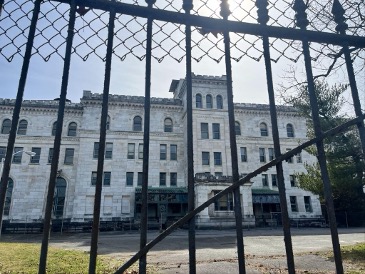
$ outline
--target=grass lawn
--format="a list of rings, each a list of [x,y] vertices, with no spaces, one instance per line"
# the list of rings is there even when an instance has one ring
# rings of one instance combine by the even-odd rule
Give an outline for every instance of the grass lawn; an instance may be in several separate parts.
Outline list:
[[[18,243],[0,243],[0,274],[19,273],[38,273],[38,266],[40,250],[40,244]],[[89,254],[87,252],[67,250],[49,247],[47,261],[47,273],[55,273],[60,274],[67,273],[88,273]],[[109,256],[98,255],[97,269],[97,273],[113,273],[122,262]],[[129,273],[138,273],[131,270]]]

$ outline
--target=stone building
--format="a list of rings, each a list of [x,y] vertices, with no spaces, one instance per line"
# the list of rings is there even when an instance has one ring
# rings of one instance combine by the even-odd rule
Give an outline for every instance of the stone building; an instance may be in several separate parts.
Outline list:
[[[173,98],[151,98],[151,120],[148,203],[149,224],[167,223],[184,215],[187,209],[186,121],[186,91],[185,80],[172,80],[170,90]],[[110,95],[109,101],[101,212],[101,221],[116,221],[131,220],[138,222],[141,209],[141,186],[142,178],[144,98],[136,96]],[[53,217],[71,222],[86,222],[92,219],[96,177],[99,133],[102,99],[101,95],[85,90],[79,104],[67,102],[65,113],[59,162],[59,176],[56,183]],[[9,222],[37,222],[43,218],[49,176],[58,106],[58,100],[27,100],[23,103],[14,151],[32,151],[36,153],[32,158],[22,152],[13,156],[5,208],[5,219]],[[226,85],[226,77],[193,75],[193,134],[196,205],[199,205],[230,184],[232,168],[229,138]],[[237,148],[241,176],[250,172],[274,158],[269,109],[268,105],[236,103],[235,109]],[[244,225],[269,224],[279,220],[280,209],[275,168],[254,178],[251,182],[240,187]],[[313,219],[322,216],[318,196],[297,187],[295,174],[305,171],[303,163],[316,160],[304,151],[283,164],[289,214],[292,219],[304,218]],[[292,107],[278,106],[278,120],[282,151],[289,150],[306,140],[306,122]],[[230,193],[197,215],[197,227],[234,226],[233,198]],[[0,98],[0,158],[4,157],[14,104],[14,100]]]

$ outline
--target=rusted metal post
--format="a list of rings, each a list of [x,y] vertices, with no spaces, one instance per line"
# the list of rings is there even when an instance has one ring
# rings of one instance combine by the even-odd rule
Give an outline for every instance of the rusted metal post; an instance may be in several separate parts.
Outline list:
[[[228,31],[223,31],[224,40],[225,56],[225,60],[227,80],[227,95],[228,111],[229,121],[230,143],[231,152],[232,172],[232,176],[233,182],[237,182],[239,178],[237,147],[235,129],[234,102],[233,104],[232,72],[230,49],[230,37]],[[240,188],[235,188],[233,193],[234,195],[234,208],[236,223],[237,252],[239,273],[242,274],[246,273],[245,265],[244,248],[243,240],[242,223],[242,214],[240,194]],[[229,5],[227,0],[221,0],[221,11],[220,13],[224,21],[227,21],[230,14]]]
[[[6,152],[5,159],[3,166],[2,174],[0,174],[1,178],[0,189],[0,224],[2,225],[5,202],[6,193],[10,172],[11,163],[14,147],[16,136],[17,128],[19,121],[19,117],[21,109],[25,87],[30,61],[36,28],[37,21],[39,16],[41,0],[35,0],[32,18],[27,41],[21,73],[19,81],[18,89],[15,103],[13,111],[11,127],[9,134]]]
[[[191,26],[188,22],[185,27],[185,33],[186,37],[185,41],[186,55],[186,85],[187,91],[186,95],[187,105],[187,164],[188,191],[188,212],[194,211],[195,205],[195,187],[194,172],[193,149],[193,129],[192,90],[192,79],[191,46]],[[194,215],[189,221],[189,274],[196,274],[196,250],[195,229],[196,221]],[[188,16],[193,8],[192,0],[183,0],[183,8],[185,12]]]
[[[326,162],[326,158],[323,141],[323,140],[316,142],[317,152],[317,159],[320,167],[324,190],[324,194],[326,202],[331,233],[334,256],[337,274],[341,274],[344,272],[342,263],[340,246],[337,228],[335,213],[332,194],[332,190],[328,172]],[[314,132],[316,137],[322,136],[322,133],[319,116],[318,104],[315,92],[315,88],[312,70],[311,59],[309,45],[307,38],[303,35],[302,42],[303,52],[307,77],[309,97],[312,114],[312,118],[314,127]],[[304,31],[309,23],[305,11],[307,7],[302,0],[296,0],[293,7],[296,13],[296,25]]]
[[[91,238],[90,252],[89,267],[89,274],[95,274],[96,272],[97,254],[100,217],[101,198],[103,181],[104,165],[105,146],[106,140],[106,133],[107,127],[106,127],[108,115],[108,104],[110,84],[111,74],[111,69],[113,49],[113,43],[115,19],[116,14],[113,8],[110,13],[109,19],[108,30],[108,37],[105,68],[104,85],[102,106],[100,127],[99,146],[98,155],[97,174],[95,190],[94,206],[93,215],[93,220]]]
[[[343,47],[343,51],[345,58],[349,81],[353,100],[354,109],[356,116],[360,116],[362,113],[361,105],[354,72],[348,43],[344,41]],[[344,18],[345,11],[339,1],[340,0],[334,0],[332,10],[332,14],[334,15],[334,19],[337,24],[336,29],[337,32],[345,36],[348,26],[345,22],[345,16]],[[360,137],[362,147],[362,151],[365,155],[365,131],[364,122],[362,121],[357,125]]]
[[[284,179],[282,162],[279,162],[276,166],[281,211],[285,246],[287,259],[288,273],[293,274],[295,273],[295,268],[293,250],[291,237],[290,224],[286,195],[285,183]],[[272,129],[275,157],[278,158],[281,154],[280,141],[278,129],[277,116],[275,100],[275,96],[273,84],[270,51],[269,37],[267,33],[262,36],[263,40],[263,51],[265,63],[267,83],[271,117]],[[262,25],[266,25],[269,19],[267,7],[268,4],[267,0],[257,0],[256,5],[258,8],[258,22]]]
[[[150,17],[148,17],[147,22],[147,33],[146,56],[145,88],[144,118],[143,160],[142,194],[141,222],[140,241],[140,250],[147,244],[148,216],[148,179],[149,157],[150,129],[150,108],[151,86],[151,74],[152,42],[152,29],[153,19]],[[146,274],[147,261],[146,254],[139,259],[139,274]],[[157,0],[146,0],[149,9],[152,10],[153,5]]]
[[[75,0],[71,0],[70,7],[68,31],[68,35],[66,41],[66,47],[61,88],[57,120],[55,137],[54,141],[52,162],[51,163],[51,169],[46,204],[43,228],[43,233],[40,257],[38,274],[46,274],[46,269],[47,257],[48,249],[49,235],[51,227],[51,221],[53,202],[56,178],[57,178],[59,154],[60,150],[64,114],[66,99],[71,57],[72,45],[74,32],[76,5]]]

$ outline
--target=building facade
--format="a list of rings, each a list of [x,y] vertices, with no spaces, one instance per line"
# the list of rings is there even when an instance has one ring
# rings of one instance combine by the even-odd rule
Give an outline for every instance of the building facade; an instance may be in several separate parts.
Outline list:
[[[173,98],[151,98],[150,149],[148,183],[148,210],[149,222],[166,224],[184,215],[187,211],[186,102],[186,91],[185,80],[172,80],[170,90]],[[92,219],[95,190],[102,95],[85,90],[79,104],[68,102],[66,106],[53,211],[53,218],[77,222],[86,222]],[[141,210],[141,191],[142,175],[144,98],[136,96],[110,95],[105,154],[101,212],[101,221],[129,220],[138,221]],[[32,151],[37,155],[30,157],[23,152],[13,156],[5,208],[5,219],[9,222],[37,222],[43,219],[58,108],[58,101],[29,100],[23,102],[14,151]],[[193,136],[196,207],[231,184],[232,167],[227,108],[226,77],[193,75]],[[274,158],[269,109],[268,105],[235,103],[236,132],[239,172],[243,176]],[[276,221],[280,211],[275,167],[240,187],[242,205],[243,223],[251,226]],[[305,171],[304,163],[311,163],[316,159],[304,151],[283,164],[289,215],[291,219],[321,217],[321,210],[318,196],[297,187],[296,174]],[[306,121],[291,107],[278,106],[278,120],[282,151],[290,150],[306,139]],[[202,211],[197,217],[197,227],[234,226],[233,197],[229,194]],[[0,158],[4,158],[14,104],[14,100],[0,99]]]

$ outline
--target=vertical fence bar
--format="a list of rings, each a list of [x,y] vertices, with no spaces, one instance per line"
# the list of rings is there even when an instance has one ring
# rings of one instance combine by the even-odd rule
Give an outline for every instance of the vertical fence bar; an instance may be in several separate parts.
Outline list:
[[[190,212],[194,210],[195,206],[195,186],[194,173],[193,150],[193,127],[192,96],[192,83],[191,42],[191,26],[188,22],[185,27],[185,31],[186,37],[185,41],[186,53],[186,75],[187,95],[186,93],[187,101],[187,163],[188,195],[188,211]],[[194,215],[189,221],[189,274],[196,274],[196,249],[195,230],[196,220]],[[188,16],[193,8],[192,0],[183,0],[183,8]]]
[[[72,46],[73,39],[74,33],[75,17],[76,7],[75,0],[70,1],[70,9],[68,30],[68,34],[66,42],[66,47],[62,80],[58,112],[57,123],[53,149],[53,155],[51,164],[51,168],[46,204],[44,222],[43,229],[43,233],[38,274],[46,274],[46,265],[48,249],[49,235],[51,227],[51,219],[55,184],[57,173],[62,131],[63,122],[67,90],[70,66]]]
[[[351,58],[349,47],[347,42],[344,42],[343,47],[343,51],[345,58],[349,81],[353,100],[354,108],[355,113],[358,117],[362,115],[361,105],[358,92],[354,71]],[[332,10],[333,16],[334,14],[334,19],[337,24],[336,31],[343,35],[346,35],[346,30],[348,26],[345,22],[344,16],[345,12],[342,6],[338,0],[334,0]],[[357,124],[361,142],[363,155],[365,153],[365,129],[363,120]]]
[[[4,0],[0,0],[0,16],[1,16],[3,8],[4,2]]]
[[[148,16],[147,21],[147,33],[146,56],[145,88],[144,118],[143,159],[143,166],[142,189],[142,194],[141,222],[140,243],[140,249],[144,248],[147,242],[148,218],[148,182],[149,154],[150,132],[150,108],[151,86],[151,79],[152,37],[152,28],[153,20],[151,16]],[[139,260],[139,274],[145,274],[147,265],[147,259],[146,255],[142,255]],[[148,8],[152,10],[153,5],[157,0],[146,0],[147,5],[148,3]]]
[[[110,84],[111,74],[112,57],[113,51],[114,23],[116,14],[115,10],[112,6],[110,12],[108,28],[108,39],[107,46],[104,82],[103,99],[102,104],[101,117],[98,155],[97,174],[95,192],[93,218],[90,251],[89,270],[89,274],[95,274],[96,272],[97,255],[100,218],[101,197],[102,191],[103,180],[104,164],[105,146],[106,138],[106,128],[108,113],[108,104]]]
[[[231,66],[230,43],[230,37],[228,31],[224,31],[223,35],[224,37],[225,58],[227,81],[227,94],[228,110],[229,122],[230,142],[231,154],[232,170],[232,174],[233,182],[237,182],[239,179],[238,161],[235,128],[234,104],[233,101],[232,76]],[[242,223],[242,214],[240,194],[240,189],[239,187],[233,190],[234,198],[234,208],[236,223],[237,252],[239,273],[242,274],[246,273],[245,265],[244,250],[243,240]],[[228,0],[221,0],[221,11],[220,13],[224,21],[227,21],[230,14]]]
[[[295,273],[295,268],[293,250],[291,236],[289,215],[288,214],[288,209],[286,197],[286,192],[284,179],[282,161],[276,165],[276,169],[278,181],[279,194],[281,211],[283,228],[284,240],[287,259],[288,273],[293,274]],[[269,37],[267,33],[264,33],[263,37],[263,51],[265,63],[267,83],[271,117],[273,141],[274,145],[275,157],[279,157],[281,154],[280,141],[278,129],[277,116],[273,83],[270,50]],[[256,5],[258,8],[258,22],[262,25],[266,25],[269,19],[267,7],[268,3],[267,0],[257,0]]]
[[[3,217],[5,201],[6,192],[9,178],[11,163],[14,147],[19,119],[26,81],[27,78],[30,61],[36,28],[40,10],[41,0],[35,0],[32,18],[25,50],[24,59],[21,71],[16,99],[15,104],[13,111],[11,128],[9,134],[5,158],[4,164],[1,176],[0,193],[0,236],[1,234]]]
[[[344,273],[342,263],[340,246],[336,222],[335,212],[334,208],[331,185],[326,164],[326,158],[323,141],[323,140],[316,142],[317,153],[317,157],[321,172],[324,189],[324,195],[326,203],[331,233],[332,243],[337,274],[341,274]],[[311,63],[311,59],[308,39],[303,35],[302,42],[303,52],[307,77],[309,97],[310,101],[315,137],[321,137],[322,133],[319,116],[318,104],[316,96]],[[307,16],[305,11],[307,7],[302,0],[296,0],[293,7],[296,13],[296,24],[300,29],[305,30],[308,24]]]

